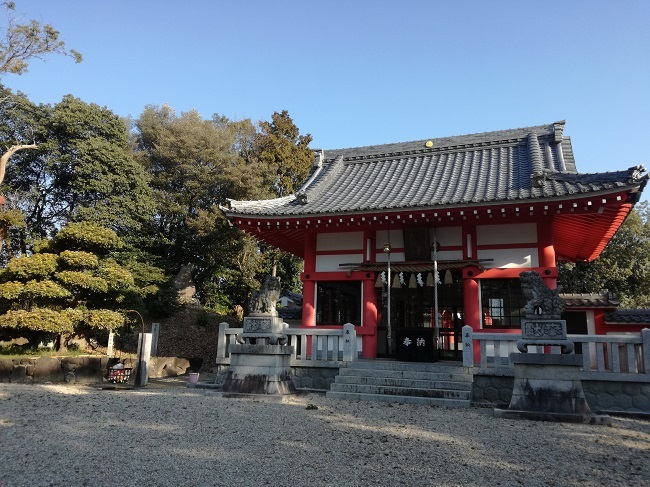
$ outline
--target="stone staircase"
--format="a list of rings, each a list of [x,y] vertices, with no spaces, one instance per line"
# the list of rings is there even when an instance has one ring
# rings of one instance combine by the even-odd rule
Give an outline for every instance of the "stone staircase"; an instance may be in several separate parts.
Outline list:
[[[342,367],[326,395],[329,398],[363,401],[389,402],[452,407],[469,407],[471,402],[472,380],[472,372],[458,363],[420,363],[379,360],[360,360],[353,362],[349,362],[346,367]]]

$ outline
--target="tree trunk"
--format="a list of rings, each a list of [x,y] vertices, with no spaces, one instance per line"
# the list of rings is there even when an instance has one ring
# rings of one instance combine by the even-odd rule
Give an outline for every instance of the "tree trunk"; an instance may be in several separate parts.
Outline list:
[[[4,181],[6,166],[11,156],[16,152],[26,149],[35,149],[39,147],[35,144],[25,144],[21,145],[15,145],[10,147],[0,158],[0,184]]]
[[[2,251],[5,242],[9,243],[8,242],[9,227],[5,224],[0,224],[0,251]]]
[[[67,352],[67,343],[70,336],[69,334],[57,334],[55,338],[55,350],[59,352]]]

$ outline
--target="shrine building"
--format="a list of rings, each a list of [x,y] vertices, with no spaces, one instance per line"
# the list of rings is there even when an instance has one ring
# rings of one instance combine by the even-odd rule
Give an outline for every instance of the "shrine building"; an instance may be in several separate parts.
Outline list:
[[[316,151],[315,163],[306,182],[297,193],[276,199],[253,201],[231,201],[223,209],[230,221],[247,233],[304,259],[302,326],[339,327],[348,322],[356,325],[363,358],[395,356],[399,331],[426,328],[434,330],[440,357],[460,358],[462,325],[470,325],[474,330],[519,333],[525,304],[518,276],[524,270],[536,270],[551,290],[557,287],[557,261],[591,261],[599,255],[639,199],[648,179],[642,166],[602,173],[578,173],[569,136],[564,135],[564,121],[545,125],[485,133],[347,149]],[[566,314],[568,333],[609,333],[606,316],[617,308],[607,296],[597,298],[572,294]],[[611,326],[630,325],[618,330],[635,331],[634,323],[629,320]]]

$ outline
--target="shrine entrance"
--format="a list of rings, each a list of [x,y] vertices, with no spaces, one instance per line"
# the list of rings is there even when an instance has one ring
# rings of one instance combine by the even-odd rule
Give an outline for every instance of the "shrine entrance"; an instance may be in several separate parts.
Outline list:
[[[435,292],[432,273],[422,272],[395,272],[391,288],[391,300],[392,346],[388,347],[388,290],[386,284],[377,293],[379,317],[378,328],[378,357],[388,357],[404,359],[404,352],[417,354],[416,360],[421,362],[422,350],[418,350],[418,346],[431,350],[435,349],[436,359],[443,360],[462,360],[462,338],[461,329],[463,325],[463,283],[461,269],[440,271],[441,283],[437,285],[438,301],[438,328],[435,327]],[[427,343],[430,337],[436,344]],[[404,340],[409,348],[404,348]],[[418,336],[417,340],[409,335]]]

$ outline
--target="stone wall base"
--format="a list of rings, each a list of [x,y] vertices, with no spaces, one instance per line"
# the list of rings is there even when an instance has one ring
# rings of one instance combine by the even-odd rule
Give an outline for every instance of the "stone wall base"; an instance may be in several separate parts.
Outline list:
[[[99,383],[103,382],[109,362],[116,363],[118,359],[110,359],[104,356],[82,356],[78,357],[29,357],[10,359],[0,359],[0,382],[23,383],[54,383],[58,382],[75,383]],[[162,378],[183,375],[191,371],[198,372],[202,365],[192,359],[175,357],[152,357],[149,364],[149,378]],[[128,367],[135,367],[135,361],[126,358],[123,362]]]
[[[291,367],[291,376],[296,389],[320,390],[324,391],[329,390],[331,385],[334,381],[339,372],[339,368],[323,367]],[[229,367],[228,365],[218,365],[215,370],[216,374],[215,379],[215,385],[221,385],[225,382]]]
[[[23,383],[41,383],[56,382],[79,383],[94,383],[101,382],[108,364],[108,357],[85,357],[65,357],[59,358],[51,357],[0,359],[0,382]]]
[[[583,380],[582,385],[585,397],[590,408],[595,412],[600,411],[617,412],[650,413],[650,383],[635,382],[588,380]],[[514,382],[514,378],[505,376],[474,375],[472,398],[473,403],[489,405],[508,405],[511,400]]]

